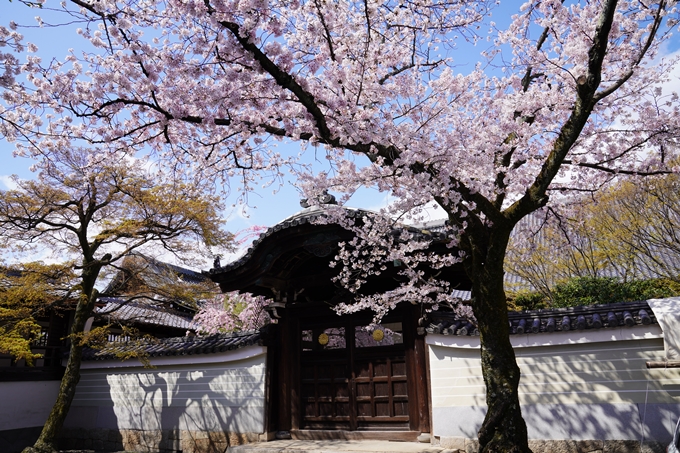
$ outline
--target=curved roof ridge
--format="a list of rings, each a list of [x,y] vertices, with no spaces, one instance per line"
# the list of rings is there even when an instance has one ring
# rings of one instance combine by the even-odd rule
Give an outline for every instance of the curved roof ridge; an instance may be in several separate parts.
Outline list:
[[[251,246],[238,258],[231,262],[202,272],[205,275],[212,275],[232,270],[242,266],[248,261],[259,244],[267,237],[274,233],[291,227],[313,222],[320,217],[325,216],[328,209],[324,206],[332,206],[332,209],[341,209],[347,211],[349,218],[356,217],[363,215],[384,215],[378,212],[369,210],[362,208],[357,208],[340,205],[315,205],[304,209],[284,219],[280,222],[270,227],[252,242]],[[445,224],[445,220],[441,221],[435,221],[412,225],[397,222],[398,228],[410,231],[409,232],[441,239],[444,235],[443,231]]]
[[[256,247],[267,237],[276,232],[295,226],[307,223],[311,223],[318,218],[325,215],[327,210],[323,205],[315,205],[304,209],[286,218],[274,225],[270,227],[256,239],[252,243],[240,257],[229,263],[201,272],[205,275],[210,275],[235,269],[245,264],[250,258]],[[342,209],[350,212],[350,217],[355,217],[358,213],[374,214],[378,213],[364,209],[338,205],[329,205],[336,209]]]

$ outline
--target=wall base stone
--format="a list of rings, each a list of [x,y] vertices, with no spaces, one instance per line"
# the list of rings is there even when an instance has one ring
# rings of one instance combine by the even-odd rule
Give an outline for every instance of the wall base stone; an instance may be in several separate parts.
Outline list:
[[[465,453],[477,453],[479,449],[479,443],[477,439],[465,439]]]
[[[258,441],[259,433],[234,433],[176,430],[156,430],[150,431],[67,428],[63,430],[60,447],[67,450],[92,449],[99,451],[110,451],[123,450],[127,452],[150,453],[222,453],[230,446],[239,445]]]
[[[567,440],[529,440],[529,446],[534,453],[603,453],[604,440],[583,440],[579,441]]]
[[[667,444],[663,444],[659,442],[653,441],[648,442],[643,442],[641,446],[641,453],[665,453],[666,451]]]
[[[440,439],[439,446],[448,450],[461,451],[465,451],[466,447],[466,438],[462,437],[442,437]]]
[[[529,446],[533,453],[664,453],[666,446],[658,442],[643,442],[642,445],[639,441],[631,440],[529,440]],[[442,436],[433,438],[433,443],[445,449],[447,453],[477,453],[479,449],[479,444],[477,440],[468,438],[458,437],[450,437]]]
[[[7,430],[0,430],[0,451],[4,453],[18,453],[26,447],[34,444],[38,438],[42,430],[42,426],[38,427],[26,428]]]

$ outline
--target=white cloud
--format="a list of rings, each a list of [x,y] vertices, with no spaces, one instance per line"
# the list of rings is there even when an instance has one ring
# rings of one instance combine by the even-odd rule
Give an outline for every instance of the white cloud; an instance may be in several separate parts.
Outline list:
[[[10,175],[0,175],[0,183],[5,186],[6,191],[7,190],[13,190],[17,189],[17,185]]]
[[[651,66],[657,65],[662,63],[675,62],[667,73],[669,80],[665,80],[657,85],[662,89],[663,95],[669,95],[674,92],[680,93],[680,49],[673,51],[668,51],[665,47],[660,53],[655,60],[650,63]]]

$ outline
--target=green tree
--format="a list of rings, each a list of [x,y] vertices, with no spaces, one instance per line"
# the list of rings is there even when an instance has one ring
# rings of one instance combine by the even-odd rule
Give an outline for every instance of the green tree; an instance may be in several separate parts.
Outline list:
[[[676,173],[668,176],[624,182],[603,193],[591,207],[588,216],[595,241],[597,251],[603,256],[605,262],[629,279],[639,279],[647,276],[651,277],[676,279],[680,274],[680,178]]]
[[[73,306],[72,287],[74,275],[72,268],[62,265],[48,265],[36,262],[8,266],[0,270],[1,279],[0,288],[0,353],[9,354],[16,360],[24,359],[28,365],[32,365],[34,360],[42,357],[31,350],[32,341],[36,340],[41,332],[41,328],[37,321],[38,317],[48,313],[52,310],[59,311]]]
[[[594,196],[572,200],[552,210],[539,222],[537,217],[516,232],[509,248],[506,269],[519,277],[537,291],[545,296],[553,306],[568,303],[563,299],[558,303],[555,288],[568,288],[578,278],[582,279],[578,286],[594,285],[598,291],[615,284],[617,280],[631,283],[648,279],[677,280],[680,275],[680,190],[680,178],[675,174],[654,178],[643,178],[633,181],[622,181]],[[610,282],[606,277],[612,275],[618,276]],[[605,300],[599,296],[595,296],[596,300]]]
[[[512,310],[532,310],[545,308],[548,304],[553,307],[569,307],[595,305],[644,300],[656,298],[674,297],[680,295],[680,282],[670,279],[659,278],[646,280],[619,281],[618,279],[610,277],[576,277],[557,284],[551,290],[553,300],[549,302],[545,295],[536,291],[518,291],[513,297],[509,305]]]
[[[0,236],[7,247],[15,253],[36,252],[36,247],[72,257],[72,271],[76,275],[75,284],[69,289],[75,300],[75,314],[70,333],[70,353],[56,402],[35,445],[24,450],[28,452],[52,452],[73,398],[80,375],[82,352],[86,338],[84,330],[86,320],[92,315],[98,295],[96,285],[104,269],[115,265],[132,252],[153,245],[179,255],[194,253],[201,246],[229,246],[230,235],[220,229],[219,200],[200,183],[167,178],[160,172],[147,171],[143,162],[134,162],[118,154],[78,149],[74,150],[54,150],[36,164],[39,172],[35,180],[15,180],[18,189],[0,192]]]
[[[680,293],[680,283],[667,279],[634,280],[623,281],[610,277],[578,277],[556,285],[553,289],[554,301],[553,306],[559,307],[582,306],[634,301],[676,296]]]

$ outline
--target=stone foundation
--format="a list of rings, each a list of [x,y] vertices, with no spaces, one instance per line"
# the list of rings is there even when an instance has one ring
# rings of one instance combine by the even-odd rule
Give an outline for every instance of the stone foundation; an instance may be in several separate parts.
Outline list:
[[[42,430],[42,426],[37,427],[24,428],[0,431],[0,452],[7,453],[19,453],[26,447],[34,444],[38,438]]]
[[[570,440],[529,440],[529,446],[533,453],[664,453],[666,445],[656,442],[643,442],[642,445],[639,441],[629,440],[580,440],[576,441]],[[433,443],[445,448],[447,453],[477,453],[479,448],[478,440],[460,437],[442,437],[434,437]]]
[[[70,428],[63,430],[60,448],[69,450],[88,449],[99,451],[115,451],[124,450],[128,452],[161,453],[222,453],[230,446],[254,442],[258,441],[259,433],[230,433],[180,430],[167,430],[159,431],[91,429]]]

